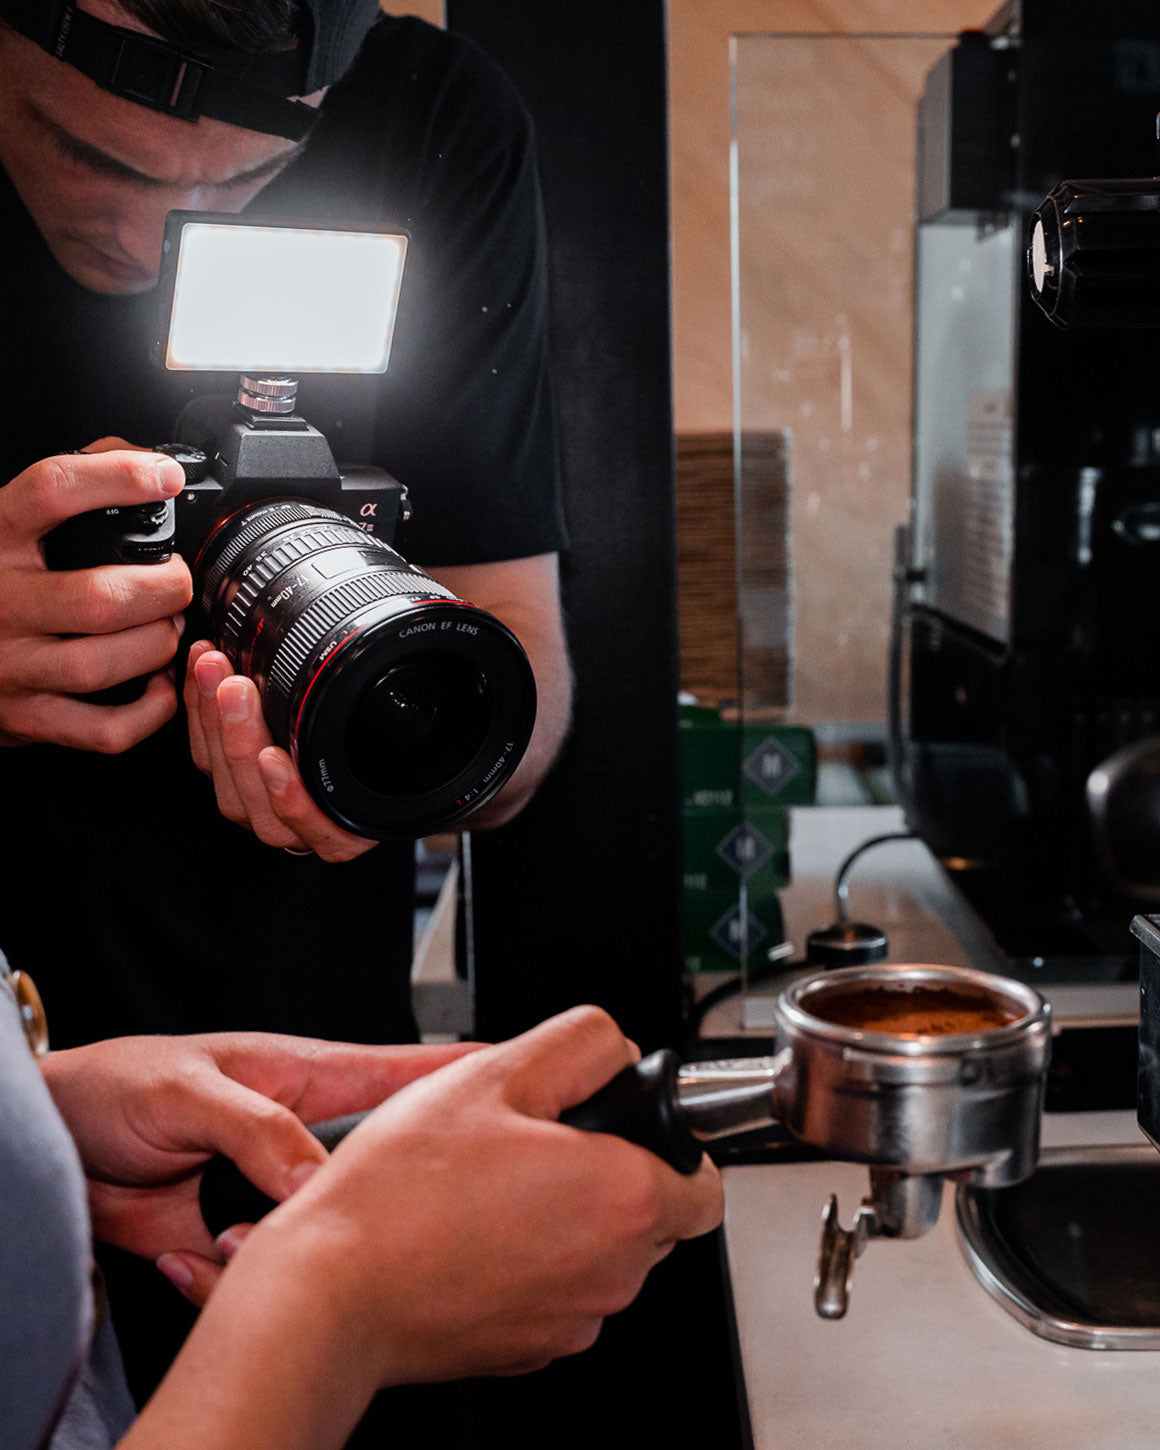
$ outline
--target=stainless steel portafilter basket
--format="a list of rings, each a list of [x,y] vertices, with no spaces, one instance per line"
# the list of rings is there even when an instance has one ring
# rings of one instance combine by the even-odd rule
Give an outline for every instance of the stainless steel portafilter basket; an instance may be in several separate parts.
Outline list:
[[[676,1075],[679,1109],[692,1135],[702,1141],[777,1121],[803,1141],[834,1156],[870,1164],[870,1193],[858,1208],[852,1229],[842,1229],[834,1196],[824,1212],[815,1297],[818,1314],[835,1319],[846,1312],[854,1262],[871,1237],[916,1238],[937,1222],[944,1178],[996,1188],[1023,1180],[1036,1166],[1044,1089],[1050,1050],[1050,1007],[1035,990],[1015,981],[960,967],[874,964],[831,971],[795,981],[774,1004],[778,1050],[773,1057],[687,1065]]]

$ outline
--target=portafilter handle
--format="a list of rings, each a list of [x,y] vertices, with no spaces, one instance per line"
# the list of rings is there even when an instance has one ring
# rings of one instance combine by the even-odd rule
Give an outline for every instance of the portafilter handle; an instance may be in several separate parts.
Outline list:
[[[788,1050],[774,1056],[680,1066],[676,1053],[663,1048],[618,1074],[588,1100],[562,1113],[559,1121],[582,1130],[615,1134],[648,1149],[685,1175],[695,1172],[701,1161],[704,1141],[777,1122],[777,1099],[791,1060]],[[215,1236],[233,1224],[256,1222],[276,1204],[252,1185],[229,1159],[215,1158],[206,1165],[200,1189],[201,1210],[207,1226]],[[359,1113],[313,1125],[310,1131],[331,1151],[366,1115]]]

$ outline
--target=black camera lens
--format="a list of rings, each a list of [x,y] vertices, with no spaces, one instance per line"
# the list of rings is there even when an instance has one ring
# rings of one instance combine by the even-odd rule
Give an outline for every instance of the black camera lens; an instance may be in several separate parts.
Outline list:
[[[430,651],[391,667],[359,700],[347,721],[346,752],[353,771],[369,788],[388,796],[402,796],[412,790],[435,790],[441,781],[455,778],[477,754],[486,739],[494,706],[487,678],[472,660]]]
[[[460,599],[340,513],[299,500],[275,499],[248,506],[216,526],[194,563],[195,588],[212,640],[258,685],[271,734],[292,754],[311,794],[331,817],[352,832],[376,839],[415,838],[453,826],[493,795],[511,775],[527,747],[535,717],[534,674],[513,633],[488,613]]]

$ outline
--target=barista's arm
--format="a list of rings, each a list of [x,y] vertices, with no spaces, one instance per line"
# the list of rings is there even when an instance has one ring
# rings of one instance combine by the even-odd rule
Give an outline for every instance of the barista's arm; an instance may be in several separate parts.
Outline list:
[[[344,831],[313,802],[288,754],[274,745],[262,716],[257,688],[249,678],[232,674],[227,658],[200,641],[191,648],[185,691],[192,755],[197,766],[212,777],[221,812],[274,847],[311,850],[327,861],[352,860],[376,843]],[[557,555],[551,554],[524,559],[430,570],[434,577],[464,598],[494,614],[518,636],[533,666],[538,698],[536,727],[526,756],[506,786],[464,825],[472,829],[496,826],[515,815],[529,799],[549,769],[566,731],[570,713],[571,683],[559,596]]]

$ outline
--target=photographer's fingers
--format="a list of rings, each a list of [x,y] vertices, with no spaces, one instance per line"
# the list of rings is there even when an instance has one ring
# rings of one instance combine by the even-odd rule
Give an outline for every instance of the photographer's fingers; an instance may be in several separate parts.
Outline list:
[[[159,730],[176,712],[177,694],[168,672],[153,674],[139,700],[115,707],[88,703],[67,695],[24,692],[0,696],[0,743],[17,744],[45,741],[71,748],[106,754],[120,754]]]
[[[163,455],[124,447],[92,452],[60,455],[36,462],[0,490],[0,532],[12,539],[38,540],[67,518],[99,508],[146,503],[175,497],[185,485],[181,464]]]
[[[270,746],[259,753],[258,762],[261,778],[272,806],[282,823],[291,829],[302,844],[328,862],[341,862],[355,859],[373,848],[378,842],[345,831],[328,817],[313,801],[289,755],[283,750]]]
[[[210,648],[201,648],[200,643],[191,649],[186,697],[190,723],[191,747],[196,765],[212,778],[219,809],[224,816],[236,824],[249,828],[251,824],[246,804],[235,786],[233,775],[222,744],[220,712],[216,703],[219,685],[231,674],[231,666],[225,656]]]
[[[215,703],[220,719],[220,739],[222,752],[236,792],[243,804],[251,828],[262,841],[272,846],[306,850],[309,846],[292,828],[281,820],[275,810],[258,764],[259,753],[271,744],[271,737],[262,716],[260,698],[256,685],[249,678],[233,675],[219,685]]]
[[[191,672],[196,688],[187,687],[186,700],[197,708],[190,710],[191,749],[196,763],[213,778],[221,812],[236,823],[248,826],[266,845],[313,852],[326,861],[338,862],[356,858],[377,843],[348,833],[327,817],[310,797],[288,755],[274,747],[262,714],[257,686],[248,677],[235,675],[226,656],[198,643],[191,652]]]
[[[22,689],[78,696],[165,669],[173,660],[184,625],[183,615],[128,628],[108,636],[34,637],[7,651],[10,681],[18,673]]]
[[[174,713],[176,698],[171,680],[163,673],[177,646],[178,617],[191,600],[189,568],[179,557],[155,566],[113,566],[55,572],[46,569],[40,541],[51,529],[73,515],[108,505],[152,502],[178,494],[184,480],[172,460],[120,446],[121,440],[108,440],[118,446],[94,455],[64,455],[34,464],[0,490],[0,744],[46,742],[104,753],[120,753],[155,731]],[[125,706],[96,705],[71,697],[140,677],[153,676],[142,698]]]
[[[5,574],[5,589],[0,605],[0,636],[11,638],[82,635],[104,637],[145,624],[170,619],[186,610],[192,597],[192,580],[185,562],[176,557],[164,563],[149,565],[109,565],[88,569],[53,572],[36,567],[8,569]]]
[[[191,754],[195,766],[205,774],[212,774],[212,765],[208,741],[201,717],[201,697],[196,671],[198,661],[213,648],[207,640],[193,642],[188,653],[182,696],[186,712]]]
[[[155,731],[174,714],[177,696],[168,670],[184,623],[180,616],[101,636],[10,635],[0,628],[0,733],[9,744],[39,741],[103,753],[120,753]],[[143,697],[122,706],[97,705],[75,697],[138,678],[149,679]]]

